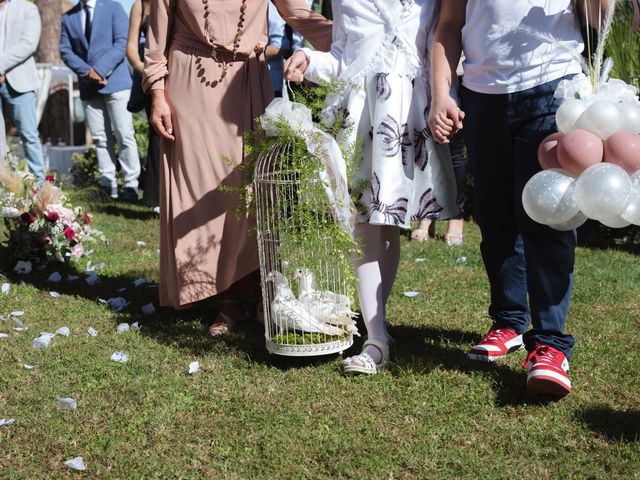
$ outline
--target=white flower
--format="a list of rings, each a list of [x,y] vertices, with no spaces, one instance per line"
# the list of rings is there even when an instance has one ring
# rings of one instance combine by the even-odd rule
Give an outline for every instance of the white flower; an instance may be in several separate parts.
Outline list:
[[[20,215],[18,209],[11,207],[3,207],[1,213],[2,217],[7,218],[16,218]]]
[[[32,265],[30,261],[18,261],[15,266],[14,271],[19,274],[28,274],[32,272]]]

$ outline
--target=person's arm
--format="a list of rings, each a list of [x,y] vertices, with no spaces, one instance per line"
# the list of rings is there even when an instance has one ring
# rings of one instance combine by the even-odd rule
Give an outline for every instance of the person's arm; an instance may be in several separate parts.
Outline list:
[[[462,39],[461,32],[465,22],[467,0],[447,0],[441,2],[440,17],[436,28],[432,47],[431,70],[431,83],[432,99],[428,122],[434,139],[440,143],[448,143],[450,135],[462,127],[464,113],[458,109],[455,99],[451,97],[451,91],[462,49]]]
[[[298,31],[317,49],[323,51],[327,51],[331,48],[332,38],[332,22],[321,15],[311,10],[304,0],[274,0],[274,3],[283,19],[294,29]]]
[[[110,49],[105,52],[96,63],[93,68],[103,79],[107,79],[118,65],[124,60],[127,42],[128,26],[128,17],[120,3],[115,3],[112,15],[113,43]]]
[[[604,14],[608,8],[611,1],[617,1],[615,0],[577,0],[578,11],[581,16],[581,19],[586,19],[590,27],[595,29],[599,28],[599,22],[604,18]]]
[[[144,68],[144,64],[141,59],[139,51],[140,35],[140,29],[142,21],[142,0],[136,0],[133,5],[130,14],[129,28],[126,52],[127,58],[134,71],[141,75],[143,74]]]
[[[172,25],[174,0],[153,0],[151,6],[145,51],[143,87],[146,92],[151,92],[152,98],[152,107],[150,122],[158,133],[164,138],[170,141],[175,140],[172,124],[171,110],[165,95],[165,81],[168,74],[168,64],[167,53],[169,45],[169,37]]]
[[[24,29],[21,33],[19,41],[14,43],[7,43],[4,50],[0,54],[0,74],[4,74],[8,71],[25,61],[36,52],[40,37],[41,31],[41,21],[36,5],[28,4],[23,23]]]
[[[84,60],[75,53],[71,44],[69,33],[64,16],[61,25],[61,34],[59,50],[63,61],[77,76],[82,77],[87,76],[92,69],[92,67]]]
[[[347,34],[344,26],[342,14],[337,3],[334,11],[336,20],[333,24],[332,33],[333,40],[330,52],[313,51],[304,47],[295,51],[285,64],[285,79],[299,83],[306,79],[316,83],[323,82],[329,82],[337,77],[340,63],[347,41]]]

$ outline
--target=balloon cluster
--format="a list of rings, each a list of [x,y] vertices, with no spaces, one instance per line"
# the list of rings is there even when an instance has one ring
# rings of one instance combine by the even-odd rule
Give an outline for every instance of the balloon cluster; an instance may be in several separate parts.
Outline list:
[[[640,225],[640,103],[635,95],[629,95],[629,85],[624,84],[623,95],[612,95],[617,88],[609,88],[606,94],[598,94],[582,97],[575,92],[561,104],[556,113],[556,121],[559,131],[545,138],[538,148],[538,159],[543,170],[532,177],[525,186],[522,197],[524,209],[533,220],[559,230],[567,231],[579,227],[589,218],[613,228],[621,228],[633,224]],[[616,87],[624,82],[611,80],[607,87]],[[568,89],[564,84],[565,96]]]

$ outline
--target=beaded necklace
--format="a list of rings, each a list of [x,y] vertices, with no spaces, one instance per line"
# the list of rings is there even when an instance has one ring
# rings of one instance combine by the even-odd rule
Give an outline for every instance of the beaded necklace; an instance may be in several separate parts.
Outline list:
[[[233,49],[231,53],[231,61],[228,62],[221,59],[217,56],[215,50],[212,50],[212,57],[217,63],[222,70],[219,79],[211,81],[206,78],[204,66],[201,63],[201,57],[196,58],[196,65],[198,69],[198,75],[203,83],[207,87],[215,88],[226,76],[231,64],[235,62],[242,37],[243,30],[245,19],[245,13],[247,6],[247,0],[242,0],[240,8],[239,20],[237,24],[237,30],[233,42]],[[205,21],[204,26],[206,41],[213,47],[214,41],[210,32],[210,26],[208,18],[210,14],[209,7],[209,0],[202,0],[204,7],[204,17]]]

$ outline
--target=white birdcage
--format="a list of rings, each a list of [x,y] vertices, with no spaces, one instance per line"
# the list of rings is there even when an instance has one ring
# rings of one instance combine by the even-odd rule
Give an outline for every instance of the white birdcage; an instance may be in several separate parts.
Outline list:
[[[300,151],[295,141],[279,141],[275,139],[257,161],[253,181],[256,204],[257,229],[264,310],[266,346],[270,353],[288,356],[314,356],[341,352],[353,344],[353,334],[357,332],[349,296],[349,283],[345,276],[345,259],[350,262],[338,245],[339,232],[335,236],[335,220],[320,180],[311,175],[311,181],[293,160]]]

